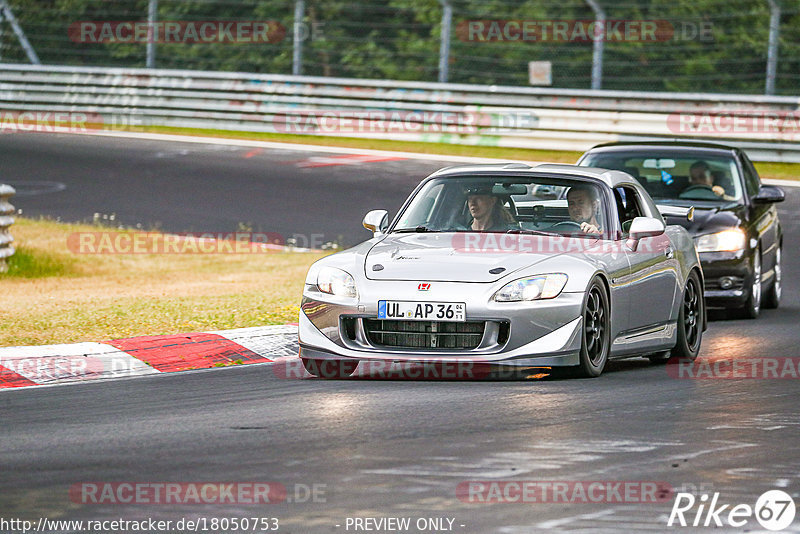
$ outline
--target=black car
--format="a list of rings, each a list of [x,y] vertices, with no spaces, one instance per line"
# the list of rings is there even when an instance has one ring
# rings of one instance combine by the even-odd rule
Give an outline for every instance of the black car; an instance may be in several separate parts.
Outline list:
[[[704,272],[707,306],[727,308],[732,315],[749,318],[756,318],[761,307],[778,308],[781,295],[781,264],[782,232],[775,204],[784,200],[784,192],[776,186],[763,185],[752,163],[743,151],[735,147],[706,143],[676,142],[622,142],[599,145],[586,152],[579,160],[580,165],[625,171],[638,180],[659,206],[695,207],[692,221],[664,214],[670,224],[681,224],[693,235]]]

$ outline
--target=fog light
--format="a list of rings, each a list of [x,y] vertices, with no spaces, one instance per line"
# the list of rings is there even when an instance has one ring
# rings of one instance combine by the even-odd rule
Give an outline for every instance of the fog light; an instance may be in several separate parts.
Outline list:
[[[721,289],[726,290],[731,289],[734,285],[734,281],[733,277],[726,276],[719,279],[719,285]]]

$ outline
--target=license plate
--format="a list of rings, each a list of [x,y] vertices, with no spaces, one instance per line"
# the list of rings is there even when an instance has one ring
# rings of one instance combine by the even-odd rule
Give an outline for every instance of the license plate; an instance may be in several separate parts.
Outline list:
[[[465,313],[465,303],[420,302],[418,301],[392,301],[382,300],[378,302],[378,319],[387,319],[421,320],[438,321],[454,321],[463,322],[466,320]]]

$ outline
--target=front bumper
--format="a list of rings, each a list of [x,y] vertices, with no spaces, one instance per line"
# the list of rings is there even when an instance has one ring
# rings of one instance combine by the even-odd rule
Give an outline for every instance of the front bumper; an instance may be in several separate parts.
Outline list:
[[[381,360],[397,362],[443,362],[464,361],[515,366],[570,366],[578,364],[581,344],[583,293],[563,293],[554,299],[526,302],[500,303],[489,300],[498,287],[494,284],[439,282],[423,294],[417,292],[418,281],[371,281],[367,288],[360,287],[359,299],[346,299],[319,292],[315,286],[307,285],[303,295],[299,324],[300,356],[311,359],[336,359]],[[482,341],[473,349],[427,349],[379,346],[345,328],[345,319],[360,325],[359,320],[377,318],[378,300],[412,300],[436,302],[466,302],[466,321],[487,321]],[[498,336],[498,327],[504,323],[505,334]]]
[[[738,251],[736,252],[705,252],[699,254],[705,281],[705,297],[707,305],[711,307],[736,307],[744,304],[749,296],[753,282],[752,261],[752,251]],[[731,287],[725,287],[726,278]]]

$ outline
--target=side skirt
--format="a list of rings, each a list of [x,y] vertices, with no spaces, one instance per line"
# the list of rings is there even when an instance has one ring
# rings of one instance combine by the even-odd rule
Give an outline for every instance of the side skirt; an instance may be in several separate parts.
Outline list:
[[[662,350],[668,350],[675,346],[677,339],[677,322],[669,322],[664,324],[654,325],[639,329],[620,333],[611,345],[610,359],[613,359]]]

